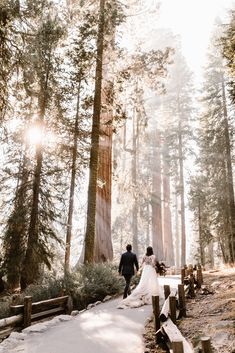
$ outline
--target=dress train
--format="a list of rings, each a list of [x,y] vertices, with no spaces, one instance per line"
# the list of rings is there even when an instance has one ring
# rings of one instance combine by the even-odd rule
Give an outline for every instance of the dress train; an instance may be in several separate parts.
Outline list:
[[[145,257],[143,261],[144,265],[139,283],[137,286],[129,296],[121,301],[118,305],[117,308],[123,309],[128,308],[136,308],[146,304],[152,304],[152,296],[160,295],[160,288],[156,271],[154,265],[155,257],[153,254],[152,257]]]

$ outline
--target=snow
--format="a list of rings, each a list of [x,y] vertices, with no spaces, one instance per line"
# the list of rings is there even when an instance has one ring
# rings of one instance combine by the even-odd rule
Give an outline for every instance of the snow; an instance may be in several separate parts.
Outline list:
[[[110,300],[96,305],[88,310],[81,312],[76,316],[60,315],[51,320],[31,326],[23,330],[23,333],[12,333],[9,338],[4,341],[0,344],[0,353],[79,353],[117,353],[143,353],[144,349],[143,336],[146,320],[150,318],[152,314],[152,305],[147,305],[133,309],[117,309],[116,307],[121,298]],[[169,278],[159,278],[160,285],[169,284],[174,288],[179,282],[179,277],[173,277]]]

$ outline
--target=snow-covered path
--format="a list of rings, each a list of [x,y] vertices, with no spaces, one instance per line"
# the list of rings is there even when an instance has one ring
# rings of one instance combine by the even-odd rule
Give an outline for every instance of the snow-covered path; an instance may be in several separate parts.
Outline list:
[[[64,319],[67,322],[59,321],[59,316],[51,321],[31,326],[25,330],[20,334],[13,334],[12,338],[4,341],[0,346],[0,353],[61,353],[138,353],[142,353],[144,348],[142,336],[146,320],[152,315],[152,305],[146,305],[139,308],[122,310],[116,308],[117,304],[121,298],[119,298],[98,305],[74,317],[62,316],[60,319]],[[159,278],[161,285],[168,284],[175,288],[179,282],[179,278],[173,278],[167,277],[163,278]]]

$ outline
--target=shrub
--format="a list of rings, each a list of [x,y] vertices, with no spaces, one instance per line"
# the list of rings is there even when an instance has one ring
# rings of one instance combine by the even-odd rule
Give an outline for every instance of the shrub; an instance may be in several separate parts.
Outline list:
[[[28,286],[23,293],[23,296],[32,296],[32,302],[36,302],[53,298],[60,296],[62,293],[62,281],[61,279],[57,279],[51,278],[52,279],[48,279],[42,284],[33,284]]]
[[[2,301],[1,299],[0,304],[0,319],[2,319],[10,316],[10,302],[8,300]]]
[[[108,295],[114,295],[123,292],[124,286],[124,279],[118,275],[117,268],[111,264],[105,263],[100,264],[92,264],[79,266],[76,272],[71,273],[62,278],[57,279],[50,274],[45,276],[42,283],[38,284],[29,285],[21,294],[17,295],[17,304],[23,304],[23,300],[25,296],[32,296],[32,301],[35,302],[46,300],[60,296],[64,293],[71,296],[73,300],[73,307],[79,310],[86,308],[88,304],[93,303],[99,300],[103,300]],[[12,304],[13,296],[10,296],[6,302],[0,302],[0,318],[2,318],[10,316],[10,304]]]
[[[123,278],[119,277],[117,273],[117,269],[113,265],[106,263],[100,264],[94,264],[82,265],[78,268],[76,272],[70,275],[66,278],[65,283],[66,292],[70,293],[73,298],[74,304],[77,309],[81,309],[86,307],[89,303],[93,303],[99,300],[103,300],[107,295],[112,295],[120,293],[123,289]]]

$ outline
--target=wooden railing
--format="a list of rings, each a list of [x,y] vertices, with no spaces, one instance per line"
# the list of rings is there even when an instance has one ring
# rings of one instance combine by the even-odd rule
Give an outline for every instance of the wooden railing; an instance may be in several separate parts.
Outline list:
[[[178,289],[173,289],[171,290],[169,285],[164,285],[164,292],[165,300],[161,309],[161,311],[159,305],[159,296],[152,297],[154,320],[154,324],[156,335],[156,343],[158,344],[164,340],[172,353],[193,353],[194,350],[187,340],[183,336],[177,326],[177,321],[179,318],[186,317],[186,296],[191,298],[195,296],[195,288],[201,288],[203,281],[202,270],[199,265],[196,270],[189,268],[182,269],[181,274],[181,284],[178,285]],[[201,337],[202,353],[212,353],[211,346],[209,337]]]
[[[24,304],[21,305],[11,306],[11,310],[12,316],[0,320],[0,338],[4,338],[8,336],[12,331],[18,331],[31,325],[32,322],[35,322],[43,319],[49,317],[62,314],[71,314],[73,306],[71,296],[64,296],[43,301],[32,303],[32,297],[27,295],[24,299]]]

